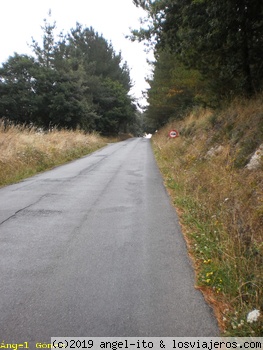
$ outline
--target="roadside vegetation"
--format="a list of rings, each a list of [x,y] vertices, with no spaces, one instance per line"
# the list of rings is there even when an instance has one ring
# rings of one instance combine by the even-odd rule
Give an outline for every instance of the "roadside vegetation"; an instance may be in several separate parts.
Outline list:
[[[0,186],[13,183],[42,171],[49,169],[53,167],[88,154],[106,145],[109,140],[100,136],[95,133],[88,134],[80,130],[71,131],[69,130],[59,130],[55,129],[44,132],[40,129],[34,127],[20,126],[16,126],[3,120],[0,124],[0,145],[1,149],[0,160]]]
[[[84,28],[79,24],[67,34],[55,35],[56,25],[44,21],[42,45],[32,42],[33,56],[14,54],[0,69],[0,116],[3,120],[0,126],[0,187],[89,153],[109,142],[98,135],[121,135],[125,138],[131,134],[140,135],[142,130],[150,134],[159,129],[152,139],[155,154],[174,204],[180,217],[182,228],[196,271],[196,285],[214,307],[223,335],[236,336],[262,336],[263,332],[263,97],[263,67],[262,63],[263,47],[263,2],[256,0],[247,1],[225,0],[216,1],[200,0],[191,1],[133,0],[134,4],[145,10],[146,17],[141,21],[143,28],[131,31],[131,40],[144,41],[154,52],[155,60],[152,64],[152,75],[148,77],[147,106],[143,114],[136,110],[135,101],[129,94],[132,83],[127,65],[108,42],[91,28]],[[178,129],[180,136],[170,140],[167,133],[172,129]],[[66,129],[48,131],[52,124]]]
[[[180,217],[182,228],[196,271],[196,285],[214,307],[223,335],[248,336],[262,336],[263,332],[263,111],[263,67],[262,63],[263,45],[263,3],[256,0],[247,1],[225,0],[216,1],[200,0],[187,1],[147,0],[133,0],[134,4],[145,10],[145,17],[141,22],[141,28],[132,30],[130,39],[144,42],[153,50],[155,59],[152,63],[152,75],[148,78],[149,88],[147,95],[148,104],[143,116],[147,131],[154,134],[152,140],[156,157],[175,206]],[[169,130],[178,129],[180,136],[174,139],[168,139]]]
[[[51,11],[41,27],[43,32],[41,44],[33,39],[31,45],[32,55],[14,53],[0,68],[0,143],[1,147],[0,162],[0,187],[20,180],[36,173],[85,155],[105,145],[109,142],[128,138],[131,134],[138,135],[141,130],[141,113],[136,110],[135,100],[129,93],[132,86],[129,69],[120,52],[116,53],[112,45],[91,27],[85,27],[78,23],[67,33],[58,33],[56,22],[52,21]]]
[[[76,28],[72,28],[68,34],[57,34],[56,22],[52,23],[50,12],[49,19],[44,21],[43,29],[43,40],[40,44],[33,40],[31,46],[33,55],[18,54],[16,53],[0,66],[0,119],[5,119],[18,124],[32,125],[46,129],[52,126],[74,130],[81,129],[90,132],[96,131],[104,135],[116,135],[120,132],[124,133],[131,132],[136,133],[139,126],[138,112],[134,100],[129,93],[132,86],[129,69],[121,54],[115,52],[111,44],[92,28],[86,28],[77,23]]]
[[[260,148],[263,138],[263,95],[251,100],[238,99],[227,108],[220,110],[198,109],[190,113],[184,120],[171,122],[157,132],[152,139],[156,157],[170,195],[179,215],[183,231],[196,272],[196,285],[203,293],[205,297],[215,310],[223,335],[234,336],[262,336],[263,332],[263,186],[263,153]],[[177,129],[181,135],[175,139],[169,139],[168,134],[171,129]],[[253,155],[258,160],[252,164],[250,161]]]

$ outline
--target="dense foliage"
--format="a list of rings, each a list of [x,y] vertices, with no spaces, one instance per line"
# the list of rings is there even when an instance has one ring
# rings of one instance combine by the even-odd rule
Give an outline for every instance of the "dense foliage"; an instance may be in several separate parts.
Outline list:
[[[133,0],[136,5],[141,7],[146,11],[147,17],[145,21],[147,25],[139,30],[133,30],[133,40],[145,40],[155,48],[156,61],[154,65],[154,71],[149,98],[150,109],[148,111],[155,121],[156,126],[160,125],[160,121],[152,115],[157,113],[164,123],[170,116],[175,117],[179,116],[178,111],[187,102],[189,106],[200,102],[214,106],[221,101],[234,96],[241,95],[250,96],[262,90],[263,84],[263,67],[262,63],[263,51],[263,2],[258,0],[217,0],[213,1],[205,0]],[[183,74],[182,81],[172,81],[175,75],[180,76],[182,70],[193,75],[193,79],[187,83]],[[156,98],[166,105],[167,113],[162,109],[166,117],[165,121],[154,106],[159,104]],[[167,77],[167,72],[171,72],[163,87],[160,76]],[[178,91],[172,98],[168,98],[171,90]],[[168,92],[164,97],[164,91],[158,92],[163,88]],[[174,103],[177,98],[177,106],[175,109]],[[167,59],[168,51],[171,56]],[[192,85],[195,79],[196,84]]]
[[[154,128],[164,125],[171,119],[180,119],[196,104],[202,101],[204,92],[204,83],[199,72],[196,70],[186,68],[177,58],[177,56],[166,50],[161,50],[156,56],[156,60],[154,63],[154,72],[153,79],[149,79],[148,81],[150,88],[148,92],[148,99],[149,105],[145,112],[145,116],[150,131],[154,131]]]
[[[61,34],[57,40],[54,33],[56,28],[56,24],[50,24],[45,19],[43,28],[43,43],[41,47],[35,40],[32,41],[33,56],[15,54],[7,60],[0,69],[0,118],[5,118],[18,123],[32,124],[46,128],[54,124],[58,127],[79,128],[89,131],[95,130],[105,134],[115,134],[119,132],[128,132],[136,120],[136,110],[134,102],[129,94],[131,84],[128,67],[122,60],[121,54],[116,54],[112,46],[92,28],[84,28],[79,24],[66,35]]]

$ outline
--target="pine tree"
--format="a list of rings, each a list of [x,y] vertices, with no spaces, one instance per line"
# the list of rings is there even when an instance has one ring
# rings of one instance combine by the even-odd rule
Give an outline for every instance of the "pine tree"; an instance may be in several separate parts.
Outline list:
[[[218,97],[224,97],[237,94],[251,94],[261,90],[263,83],[263,68],[262,64],[263,46],[263,2],[256,0],[217,0],[213,1],[207,0],[158,0],[154,1],[148,0],[134,0],[135,4],[144,8],[149,19],[149,28],[133,32],[134,38],[141,40],[155,40],[157,48],[168,47],[183,62],[186,67],[198,69],[203,76],[210,81],[210,90]]]

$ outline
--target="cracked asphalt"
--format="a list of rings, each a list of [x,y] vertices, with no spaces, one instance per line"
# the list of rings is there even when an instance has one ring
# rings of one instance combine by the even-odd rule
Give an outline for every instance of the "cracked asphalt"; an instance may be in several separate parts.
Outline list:
[[[135,138],[123,142],[112,144],[88,156],[33,177],[19,183],[0,189],[0,334],[4,342],[48,342],[52,336],[121,337],[141,337],[218,336],[219,330],[212,310],[204,300],[202,294],[194,288],[194,274],[175,211],[171,204],[155,161],[149,139]]]

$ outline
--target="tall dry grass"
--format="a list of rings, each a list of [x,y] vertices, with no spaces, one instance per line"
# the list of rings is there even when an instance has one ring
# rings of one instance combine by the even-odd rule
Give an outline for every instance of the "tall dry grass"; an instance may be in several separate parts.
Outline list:
[[[0,124],[0,186],[15,182],[32,175],[36,173],[85,155],[105,145],[107,140],[94,133],[92,134],[86,134],[82,131],[58,130],[55,129],[49,132],[43,132],[33,127],[17,126],[1,121]]]
[[[263,127],[262,123],[263,107],[262,98],[251,101],[236,101],[228,108],[215,115],[214,111],[201,110],[194,112],[183,121],[178,123],[171,123],[157,133],[153,138],[154,150],[167,187],[180,216],[182,226],[197,272],[197,285],[214,307],[222,332],[227,335],[250,336],[263,334],[263,280],[263,166],[249,171],[244,165],[260,143],[263,143]],[[247,314],[254,309],[260,310],[261,314],[259,320],[252,323],[247,322]],[[167,137],[169,129],[179,129],[180,137],[172,140]]]

